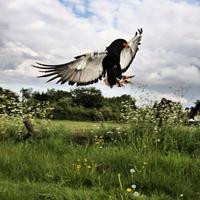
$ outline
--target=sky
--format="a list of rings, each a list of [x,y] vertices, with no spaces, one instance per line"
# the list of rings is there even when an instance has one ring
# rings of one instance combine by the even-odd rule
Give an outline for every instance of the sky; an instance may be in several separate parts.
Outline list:
[[[70,61],[75,56],[86,52],[103,51],[114,40],[118,38],[123,38],[128,41],[133,37],[138,28],[143,28],[143,36],[139,50],[130,68],[125,74],[136,76],[132,79],[133,85],[127,85],[122,88],[115,87],[111,89],[102,82],[91,85],[100,89],[105,96],[118,96],[124,94],[129,94],[136,98],[141,104],[150,103],[163,97],[180,102],[185,106],[190,105],[200,97],[200,1],[194,0],[80,0],[0,0],[0,87],[7,88],[19,92],[21,88],[32,88],[40,91],[52,88],[66,90],[74,89],[76,87],[65,85],[61,86],[54,83],[45,83],[46,79],[39,79],[35,77],[40,73],[30,65],[39,62],[50,64],[58,64]]]

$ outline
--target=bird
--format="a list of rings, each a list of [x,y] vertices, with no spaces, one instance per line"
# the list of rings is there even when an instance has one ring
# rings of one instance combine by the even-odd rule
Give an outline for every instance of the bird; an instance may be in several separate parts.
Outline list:
[[[95,83],[104,78],[105,84],[112,88],[115,84],[116,85],[121,88],[124,84],[131,83],[130,79],[134,77],[134,75],[130,76],[123,75],[127,70],[130,66],[139,48],[143,31],[143,29],[141,28],[136,31],[136,32],[133,38],[128,42],[124,39],[117,39],[112,42],[105,50],[106,51],[98,52],[87,53],[74,57],[74,60],[67,63],[55,65],[49,64],[36,63],[33,67],[37,68],[41,72],[46,74],[38,76],[38,78],[49,77],[51,78],[47,82],[53,81],[54,79],[58,79],[56,83],[62,84],[67,83],[70,85],[83,86]]]

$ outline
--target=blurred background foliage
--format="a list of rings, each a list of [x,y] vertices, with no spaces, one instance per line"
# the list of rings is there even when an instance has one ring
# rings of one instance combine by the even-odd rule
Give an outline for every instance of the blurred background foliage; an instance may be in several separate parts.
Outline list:
[[[153,104],[138,108],[136,105],[136,100],[129,95],[123,95],[116,97],[104,97],[100,90],[93,88],[95,87],[85,88],[79,88],[69,91],[50,89],[45,92],[34,91],[30,88],[26,89],[22,88],[19,95],[7,89],[0,88],[0,115],[17,116],[23,116],[28,114],[30,117],[65,120],[88,121],[120,121],[141,120],[150,120],[151,122],[155,122],[162,126],[163,121],[167,121],[173,123],[187,121],[187,119],[193,119],[200,111],[200,100],[196,101],[194,107],[184,109],[181,104],[164,98],[159,102],[154,102]]]

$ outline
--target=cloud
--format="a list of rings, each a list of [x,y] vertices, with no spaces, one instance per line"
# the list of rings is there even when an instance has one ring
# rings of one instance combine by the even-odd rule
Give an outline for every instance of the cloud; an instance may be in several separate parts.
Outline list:
[[[31,0],[27,1],[23,0],[15,0],[11,1],[0,1],[0,79],[4,81],[8,86],[23,82],[24,86],[35,86],[43,82],[34,78],[35,72],[30,64],[39,61],[47,63],[58,63],[67,62],[75,56],[84,52],[102,50],[116,38],[124,38],[128,40],[132,37],[137,29],[141,27],[144,29],[141,47],[131,67],[127,73],[136,75],[134,82],[136,85],[143,84],[148,86],[148,90],[153,91],[158,96],[167,94],[170,98],[170,92],[168,88],[175,86],[183,86],[190,87],[193,94],[189,93],[187,95],[188,102],[200,97],[198,92],[200,85],[200,28],[199,24],[200,18],[200,6],[198,1],[146,0],[129,0],[125,1],[121,0],[112,1],[102,0]],[[130,86],[125,89],[120,89],[116,88],[111,91],[115,95],[119,95],[124,92],[131,93]],[[95,86],[101,88],[105,95],[111,92],[109,88],[104,87],[101,82]],[[52,83],[48,87],[55,87]],[[68,85],[64,88],[70,88]]]

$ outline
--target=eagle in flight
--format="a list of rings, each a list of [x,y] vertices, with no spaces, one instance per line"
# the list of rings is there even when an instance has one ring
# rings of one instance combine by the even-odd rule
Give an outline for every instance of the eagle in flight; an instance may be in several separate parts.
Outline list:
[[[70,62],[62,64],[56,65],[50,65],[46,64],[36,63],[38,65],[32,65],[37,68],[42,72],[46,74],[37,77],[51,77],[47,82],[51,81],[55,79],[58,79],[57,83],[61,83],[62,84],[67,83],[70,85],[75,85],[80,86],[87,85],[98,82],[103,77],[106,84],[112,88],[115,84],[120,87],[127,83],[130,83],[129,79],[135,76],[128,76],[122,75],[130,66],[138,50],[138,46],[140,45],[141,38],[143,30],[138,28],[138,30],[133,38],[128,42],[123,39],[116,39],[107,47],[105,51],[101,52],[96,52],[84,54],[77,56]]]

